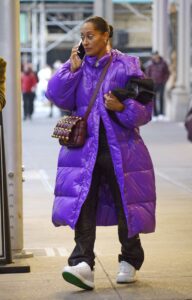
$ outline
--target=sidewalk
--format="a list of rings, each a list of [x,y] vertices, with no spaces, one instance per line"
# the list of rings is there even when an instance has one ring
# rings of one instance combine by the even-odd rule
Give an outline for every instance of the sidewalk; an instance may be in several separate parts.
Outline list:
[[[97,238],[95,248],[96,252],[95,285],[95,291],[83,291],[62,280],[61,270],[67,262],[67,258],[74,246],[73,237],[73,231],[68,227],[54,228],[51,222],[51,211],[53,196],[52,196],[58,148],[56,141],[50,138],[51,132],[57,118],[49,119],[45,116],[44,119],[36,118],[31,122],[27,120],[23,125],[23,159],[26,170],[24,175],[26,179],[24,186],[24,248],[28,251],[33,251],[34,257],[20,260],[30,265],[31,273],[0,275],[0,300],[74,300],[79,299],[128,300],[192,300],[192,241],[191,237],[192,227],[191,217],[192,213],[192,144],[186,140],[186,134],[183,124],[164,122],[153,122],[141,129],[142,135],[152,157],[155,167],[157,187],[157,228],[155,233],[141,236],[142,243],[145,251],[145,261],[142,268],[138,273],[138,280],[135,284],[123,285],[117,285],[115,280],[118,267],[117,258],[120,248],[118,240],[116,227],[97,227]]]

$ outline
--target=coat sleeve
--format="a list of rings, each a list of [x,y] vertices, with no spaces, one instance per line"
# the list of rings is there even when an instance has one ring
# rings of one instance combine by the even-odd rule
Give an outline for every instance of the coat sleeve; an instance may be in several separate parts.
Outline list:
[[[121,112],[116,112],[116,116],[117,116],[119,121],[124,127],[131,128],[138,127],[144,125],[150,121],[152,116],[152,102],[150,102],[146,105],[144,105],[133,99],[129,98],[130,99],[127,99],[123,102],[124,106],[124,110]],[[138,58],[136,57],[127,57],[125,61],[125,67],[126,73],[128,80],[132,77],[140,77],[140,78],[144,77],[144,75],[140,68],[140,63]]]
[[[73,110],[75,106],[75,96],[76,88],[78,84],[81,77],[82,72],[82,68],[75,72],[74,73],[70,71],[70,61],[68,60],[65,64],[64,63],[49,81],[48,84],[47,90],[45,94],[46,97],[57,106],[63,109],[69,110]]]
[[[5,105],[5,75],[6,67],[6,63],[1,57],[0,60],[0,112]]]
[[[144,125],[150,121],[152,116],[152,102],[151,102],[146,105],[144,105],[140,103],[133,99],[128,99],[123,102],[123,103],[125,107],[123,111],[121,112],[116,112],[118,119],[123,126],[129,128],[138,127]]]

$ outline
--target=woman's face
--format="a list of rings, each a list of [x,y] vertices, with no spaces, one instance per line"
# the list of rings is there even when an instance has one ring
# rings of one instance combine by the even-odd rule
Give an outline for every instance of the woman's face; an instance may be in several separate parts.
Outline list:
[[[98,30],[95,28],[93,23],[89,22],[83,25],[81,29],[81,37],[83,45],[84,46],[86,55],[92,56],[96,56],[99,58],[106,54],[107,50],[107,43],[109,36],[108,32],[103,33]]]

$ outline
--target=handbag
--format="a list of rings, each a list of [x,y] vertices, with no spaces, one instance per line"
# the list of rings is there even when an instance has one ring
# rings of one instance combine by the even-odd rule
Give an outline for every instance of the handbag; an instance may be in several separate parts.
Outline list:
[[[58,121],[55,127],[53,132],[52,137],[60,139],[59,140],[60,145],[72,148],[82,147],[85,143],[86,138],[87,134],[87,120],[92,108],[101,85],[104,78],[110,65],[112,60],[112,56],[111,55],[109,61],[106,65],[103,70],[100,78],[97,84],[94,92],[89,103],[87,110],[84,116],[85,117],[75,116],[65,116]]]
[[[64,116],[63,118],[59,120],[54,129],[54,131],[52,137],[58,138],[59,140],[60,145],[70,147],[80,147],[84,145],[86,137],[87,126],[87,122],[82,117],[74,116]]]

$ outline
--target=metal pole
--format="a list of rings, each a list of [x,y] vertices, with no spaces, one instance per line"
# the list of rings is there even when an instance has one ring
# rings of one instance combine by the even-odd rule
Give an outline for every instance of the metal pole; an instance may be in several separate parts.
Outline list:
[[[0,112],[0,265],[9,264],[12,262],[11,249],[10,234],[9,213],[8,201],[7,192],[7,179],[5,159],[4,144],[3,125],[2,112]],[[1,267],[0,269],[0,274],[1,272]]]
[[[95,1],[94,2],[94,15],[102,17],[106,19],[109,24],[113,25],[113,4],[112,0],[97,0]]]
[[[184,1],[180,0],[179,3],[179,9],[178,14],[179,12],[178,21],[178,46],[177,44],[178,50],[178,62],[177,79],[176,86],[178,87],[182,87],[189,91],[189,85],[190,79],[189,81],[190,61],[190,41],[191,37],[190,26],[191,22],[190,17],[190,10],[191,2],[189,1]]]
[[[36,9],[32,9],[32,64],[35,71],[37,71],[38,65],[38,14]],[[34,8],[36,8],[35,6]]]
[[[11,239],[12,251],[21,252],[23,248],[23,214],[22,191],[22,158],[21,125],[21,101],[20,78],[20,50],[19,21],[19,15],[20,9],[19,0],[0,0],[0,54],[7,62],[7,78],[6,83],[7,87],[7,91],[6,95],[7,103],[3,113],[4,117],[5,150],[6,154],[7,168],[7,177],[8,195],[10,219]]]
[[[40,68],[41,70],[44,66],[45,67],[47,61],[46,56],[46,32],[45,15],[45,7],[44,3],[41,3],[40,6],[41,10],[40,11],[40,36],[39,34],[40,40]]]
[[[3,121],[2,114],[0,111],[0,181],[1,185],[0,190],[0,274],[15,273],[26,273],[30,272],[30,266],[17,261],[17,262],[12,263],[11,246],[10,236],[9,217],[9,212],[7,192],[7,183],[6,164],[5,159],[4,142],[4,138]]]

